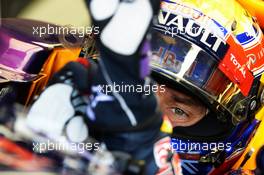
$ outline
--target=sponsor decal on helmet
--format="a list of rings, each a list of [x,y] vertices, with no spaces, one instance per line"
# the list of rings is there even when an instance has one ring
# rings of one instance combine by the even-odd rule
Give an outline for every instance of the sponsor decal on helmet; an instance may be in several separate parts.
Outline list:
[[[183,17],[182,15],[177,15],[170,12],[166,12],[162,11],[159,15],[158,20],[158,24],[154,27],[158,30],[159,30],[163,31],[165,35],[175,36],[177,35],[182,36],[188,39],[207,50],[208,50],[218,58],[222,58],[225,54],[228,48],[228,46],[224,40],[220,37],[212,33],[207,29],[205,27],[201,26],[192,19]]]
[[[254,78],[252,74],[248,68],[247,65],[248,60],[247,59],[244,51],[241,45],[238,44],[235,39],[233,35],[229,35],[227,41],[231,46],[224,58],[219,64],[219,68],[230,80],[238,85],[240,89],[242,94],[245,96],[247,96],[250,90]]]

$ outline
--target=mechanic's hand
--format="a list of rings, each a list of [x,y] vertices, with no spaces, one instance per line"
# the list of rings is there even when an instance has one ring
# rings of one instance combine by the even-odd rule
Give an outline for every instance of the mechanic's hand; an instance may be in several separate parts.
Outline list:
[[[87,2],[89,9],[94,25],[99,26],[100,30],[100,41],[105,47],[109,49],[113,52],[117,54],[126,56],[133,55],[137,51],[145,36],[152,20],[153,15],[157,14],[160,6],[160,0],[96,0],[88,0]]]
[[[49,85],[43,92],[31,107],[27,117],[27,123],[29,127],[37,132],[41,133],[53,139],[58,139],[62,136],[66,136],[70,141],[78,142],[82,142],[87,138],[88,134],[88,128],[85,122],[87,101],[86,96],[79,92],[86,89],[88,91],[89,87],[88,78],[88,71],[80,63],[76,62],[70,62],[64,66],[61,70],[57,72],[49,83]]]

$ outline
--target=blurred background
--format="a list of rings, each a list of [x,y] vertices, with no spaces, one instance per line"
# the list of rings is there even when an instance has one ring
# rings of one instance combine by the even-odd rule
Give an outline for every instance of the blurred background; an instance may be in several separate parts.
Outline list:
[[[13,17],[19,18],[34,19],[60,25],[68,25],[70,24],[77,27],[80,26],[89,26],[90,24],[89,15],[84,0],[0,0],[0,14],[2,18],[15,18]]]

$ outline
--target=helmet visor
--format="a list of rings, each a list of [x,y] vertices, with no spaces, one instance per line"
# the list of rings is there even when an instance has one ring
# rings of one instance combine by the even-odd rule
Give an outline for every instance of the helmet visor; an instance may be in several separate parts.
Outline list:
[[[152,37],[152,51],[151,66],[153,71],[166,79],[169,79],[186,88],[208,105],[208,108],[215,111],[219,119],[226,121],[232,119],[233,124],[236,124],[246,117],[245,113],[237,114],[242,109],[246,109],[247,103],[248,100],[241,94],[239,88],[226,77],[218,68],[219,63],[216,58],[213,57],[207,53],[201,48],[185,39],[178,36],[170,36],[154,30]],[[230,115],[229,119],[226,118]]]

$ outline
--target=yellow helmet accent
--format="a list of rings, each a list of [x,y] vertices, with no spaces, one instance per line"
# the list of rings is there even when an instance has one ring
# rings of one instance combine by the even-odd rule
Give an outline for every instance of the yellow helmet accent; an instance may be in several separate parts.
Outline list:
[[[239,4],[240,2],[242,6],[243,4],[243,7],[247,9],[251,14],[252,15],[256,17],[262,29],[264,29],[264,1],[262,0],[238,0]]]

